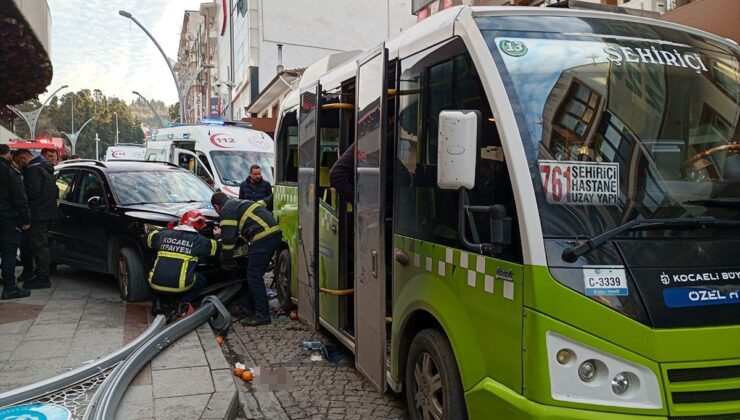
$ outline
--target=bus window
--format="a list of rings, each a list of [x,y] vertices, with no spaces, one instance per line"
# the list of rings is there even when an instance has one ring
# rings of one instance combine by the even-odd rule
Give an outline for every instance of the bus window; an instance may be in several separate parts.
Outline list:
[[[470,204],[479,205],[503,204],[516,226],[515,206],[512,189],[496,124],[476,71],[469,56],[465,54],[446,59],[442,57],[426,66],[403,63],[406,68],[401,77],[399,105],[399,121],[395,177],[395,214],[397,218],[396,232],[406,235],[459,247],[458,232],[458,192],[436,188],[436,180],[438,120],[440,111],[456,109],[477,110],[481,112],[482,119],[475,188],[468,193]],[[478,243],[490,242],[489,218],[483,214],[475,216],[466,227],[468,237]],[[518,235],[515,228],[512,237],[513,245],[504,248],[501,258],[517,262],[522,261]]]
[[[277,138],[278,155],[276,156],[277,174],[276,182],[285,182],[296,183],[298,178],[298,162],[297,158],[298,148],[298,124],[296,115],[297,111],[295,109],[285,113],[282,119],[281,124]]]

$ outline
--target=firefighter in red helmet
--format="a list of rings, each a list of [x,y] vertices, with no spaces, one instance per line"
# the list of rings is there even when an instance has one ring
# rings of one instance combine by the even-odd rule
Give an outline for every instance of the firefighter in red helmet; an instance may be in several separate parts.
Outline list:
[[[149,282],[153,292],[153,301],[152,314],[161,314],[161,307],[160,300],[161,294],[180,294],[180,306],[185,308],[185,314],[192,312],[192,301],[207,282],[204,276],[196,271],[199,259],[210,256],[215,256],[220,250],[220,243],[212,239],[208,239],[199,233],[206,225],[206,219],[199,210],[191,210],[182,215],[178,226],[168,230],[151,232],[147,237],[147,246],[157,251],[157,257],[149,276]]]

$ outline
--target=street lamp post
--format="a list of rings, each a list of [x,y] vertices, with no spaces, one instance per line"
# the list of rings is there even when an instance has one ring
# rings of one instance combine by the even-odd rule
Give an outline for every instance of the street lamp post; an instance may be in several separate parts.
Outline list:
[[[73,133],[68,133],[62,132],[69,140],[71,144],[71,152],[73,155],[76,154],[76,143],[78,139],[80,133],[86,126],[89,123],[93,120],[93,118],[89,118],[80,128],[80,129]]]
[[[232,99],[233,92],[233,88],[236,84],[231,81],[227,80],[226,81],[222,81],[218,82],[221,83],[227,86],[228,90],[228,98],[229,116],[229,120],[232,121],[234,120],[233,105],[233,97]]]
[[[150,102],[138,92],[136,91],[132,91],[132,93],[136,95],[144,101],[149,107],[153,112],[160,122],[163,128],[164,126],[165,128],[165,122]]]
[[[35,135],[36,127],[38,120],[39,116],[43,109],[48,103],[56,94],[58,92],[63,89],[68,88],[68,85],[63,85],[51,94],[47,98],[42,105],[38,108],[33,110],[27,111],[21,111],[15,107],[8,105],[8,107],[25,121],[29,127],[30,135],[30,140],[35,140]]]
[[[99,149],[99,145],[100,139],[98,134],[96,131],[95,140],[95,160],[100,160]]]
[[[117,147],[119,140],[119,131],[118,120],[118,116],[117,112],[114,112],[115,118],[116,131],[115,136],[115,144]]]
[[[174,67],[175,61],[168,57],[160,45],[148,30],[130,13],[124,10],[119,10],[119,15],[129,19],[139,26],[156,46],[162,55],[166,62],[173,78],[181,106],[180,107],[180,115],[181,121],[185,121],[183,101],[183,92],[181,92],[178,78],[175,72]]]

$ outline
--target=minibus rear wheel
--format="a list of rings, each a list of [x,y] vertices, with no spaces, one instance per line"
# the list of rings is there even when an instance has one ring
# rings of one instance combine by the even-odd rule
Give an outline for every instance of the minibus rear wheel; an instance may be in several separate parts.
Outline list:
[[[461,381],[452,349],[448,340],[442,333],[435,329],[425,329],[418,333],[414,338],[409,349],[405,372],[405,382],[406,398],[411,420],[422,420],[428,418],[438,418],[450,420],[467,419],[467,415]]]

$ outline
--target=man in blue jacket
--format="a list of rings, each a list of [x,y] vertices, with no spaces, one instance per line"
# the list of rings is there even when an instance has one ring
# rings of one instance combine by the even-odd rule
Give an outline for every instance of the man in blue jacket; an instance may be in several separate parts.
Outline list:
[[[272,210],[272,188],[270,182],[264,179],[261,174],[261,167],[255,164],[250,167],[249,175],[245,181],[240,184],[239,197],[240,200],[249,200],[255,202],[261,202],[268,210]]]

